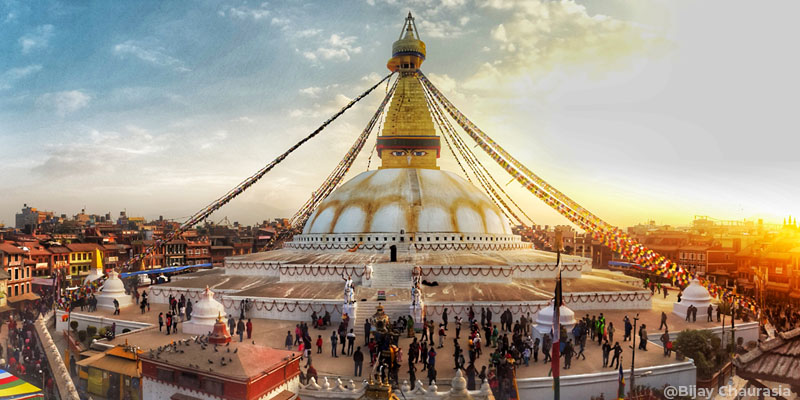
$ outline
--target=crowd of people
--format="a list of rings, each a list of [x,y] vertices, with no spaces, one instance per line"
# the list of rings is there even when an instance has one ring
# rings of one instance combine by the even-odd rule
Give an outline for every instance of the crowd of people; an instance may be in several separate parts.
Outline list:
[[[54,382],[44,350],[35,331],[34,322],[40,315],[45,314],[51,309],[53,302],[53,296],[49,291],[39,292],[40,299],[24,305],[21,312],[12,312],[5,324],[7,328],[7,339],[4,346],[0,344],[0,363],[7,371],[36,386],[41,387],[48,399],[55,395]]]

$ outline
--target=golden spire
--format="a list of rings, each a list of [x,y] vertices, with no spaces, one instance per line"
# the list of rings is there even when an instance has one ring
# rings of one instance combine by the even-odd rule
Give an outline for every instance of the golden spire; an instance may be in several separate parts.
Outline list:
[[[400,39],[393,43],[392,56],[386,67],[399,73],[397,87],[386,116],[383,131],[378,138],[378,152],[382,162],[380,168],[415,168],[438,169],[437,160],[440,154],[440,141],[436,133],[421,84],[415,75],[417,70],[425,59],[426,53],[425,43],[420,40],[413,17],[409,11],[402,30]]]

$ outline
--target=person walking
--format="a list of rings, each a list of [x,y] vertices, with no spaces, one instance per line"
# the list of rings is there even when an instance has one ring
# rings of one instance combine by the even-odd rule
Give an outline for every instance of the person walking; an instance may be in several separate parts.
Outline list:
[[[236,323],[235,319],[232,318],[232,315],[229,315],[228,318],[228,326],[229,334],[231,335],[235,335],[236,333],[235,327],[236,329]]]
[[[611,353],[611,347],[608,341],[605,341],[602,346],[602,354],[603,366],[604,368],[608,366],[610,351]]]
[[[623,341],[627,341],[631,339],[632,329],[633,331],[633,326],[627,316],[625,316],[624,321],[624,332],[625,330]]]
[[[713,313],[713,309],[712,305],[709,305],[707,309],[707,322],[713,322],[712,313]]]
[[[331,348],[331,353],[332,357],[337,358],[338,358],[337,350],[338,336],[336,331],[332,331],[331,338],[330,336]]]
[[[317,354],[321,354],[322,353],[323,341],[322,336],[318,334],[318,338],[316,342],[317,352]]]
[[[610,322],[609,321],[608,326],[606,329],[607,334],[608,342],[613,342],[613,338],[615,330],[613,323],[614,322]]]
[[[355,333],[354,333],[352,327],[347,335],[347,354],[348,356],[353,355],[353,350],[356,337]]]
[[[371,332],[371,323],[369,319],[366,319],[364,325],[364,331],[365,345],[369,343]]]
[[[661,324],[659,328],[659,330],[664,329],[668,329],[667,322],[667,316],[665,312],[663,311],[662,310],[661,317]]]
[[[444,330],[447,330],[448,322],[448,315],[447,308],[444,308],[442,315],[442,320],[444,328]]]
[[[166,335],[170,335],[171,331],[172,321],[172,314],[168,312],[166,315]]]
[[[668,330],[667,330],[661,335],[660,339],[662,343],[664,354],[665,357],[669,357],[671,352],[669,347],[671,347],[667,345],[670,343],[670,338]]]
[[[645,351],[647,351],[646,344],[647,346],[647,334],[646,325],[643,324],[640,328],[639,333],[640,340],[639,349]]]
[[[248,319],[246,324],[246,328],[247,338],[250,339],[251,339],[251,337],[253,329],[253,325],[251,321],[251,319]]]
[[[163,312],[160,312],[158,316],[159,331],[161,332],[164,324],[164,321]]]
[[[114,315],[119,315],[120,313],[120,305],[119,301],[115,298],[113,301],[113,303],[115,310],[113,314]]]
[[[542,343],[542,351],[544,358],[544,363],[550,362],[551,359],[550,352],[552,344],[552,340],[550,335],[549,334],[545,334]]]
[[[361,352],[361,348],[362,347],[358,346],[353,354],[354,368],[354,376],[358,377],[362,377],[362,368],[364,357],[363,353]]]
[[[285,340],[285,344],[286,350],[291,350],[293,346],[294,343],[291,331],[287,331],[287,335]]]
[[[439,329],[438,335],[439,341],[438,348],[443,348],[444,340],[446,336],[445,329],[443,324],[440,324]]]
[[[574,354],[574,347],[572,343],[571,339],[569,339],[566,344],[564,352],[565,362],[565,369],[570,369],[571,367],[571,361]]]
[[[614,342],[616,343],[612,349],[613,355],[611,361],[610,367],[613,368],[619,367],[619,364],[620,356],[623,350],[618,342]],[[616,363],[616,367],[615,367],[615,363]]]
[[[242,342],[244,337],[245,329],[246,328],[243,319],[239,318],[237,325],[237,332],[240,338],[240,342]]]
[[[458,315],[455,319],[456,339],[460,339],[460,334],[462,323],[462,318],[459,316]]]

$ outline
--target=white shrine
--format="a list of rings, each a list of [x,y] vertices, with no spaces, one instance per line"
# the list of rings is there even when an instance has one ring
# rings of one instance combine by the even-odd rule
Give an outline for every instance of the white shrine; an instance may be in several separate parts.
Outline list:
[[[98,307],[110,309],[114,309],[113,302],[115,298],[119,303],[120,308],[123,308],[132,304],[133,302],[131,296],[125,292],[125,288],[123,282],[119,278],[119,274],[113,270],[109,272],[108,277],[101,289],[101,293],[96,296],[98,303]]]
[[[188,334],[196,334],[198,335],[207,334],[212,331],[217,319],[221,318],[222,322],[227,324],[226,312],[223,305],[214,298],[214,292],[207,287],[202,293],[199,300],[193,304],[191,319],[182,323],[182,332]]]
[[[684,319],[685,319],[689,306],[694,305],[697,309],[697,313],[700,317],[704,317],[707,313],[708,308],[711,304],[712,298],[706,288],[700,284],[699,280],[695,278],[691,280],[689,286],[683,290],[680,302],[673,303],[673,314],[677,315]]]

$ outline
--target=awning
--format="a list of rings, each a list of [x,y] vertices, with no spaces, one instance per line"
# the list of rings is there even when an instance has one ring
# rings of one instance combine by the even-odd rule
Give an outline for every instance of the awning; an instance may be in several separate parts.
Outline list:
[[[129,272],[119,274],[119,278],[126,278],[130,276],[148,274],[156,274],[169,273],[181,271],[190,268],[199,268],[212,267],[212,263],[203,263],[205,264],[189,265],[177,267],[168,267],[148,270]]]
[[[7,305],[4,305],[0,306],[0,313],[2,313],[11,311],[15,310],[14,308]]]
[[[15,399],[13,400],[44,398],[41,389],[4,370],[0,370],[0,398],[5,399]]]
[[[104,354],[96,359],[95,356],[79,361],[77,364],[82,366],[94,368],[131,377],[141,377],[140,373],[138,369],[137,361],[122,358],[106,354]]]
[[[10,303],[13,303],[23,301],[33,301],[38,300],[41,298],[37,294],[29,292],[18,296],[10,297],[6,300]]]
[[[51,278],[32,278],[31,284],[35,285],[50,286],[53,286],[53,279]]]

